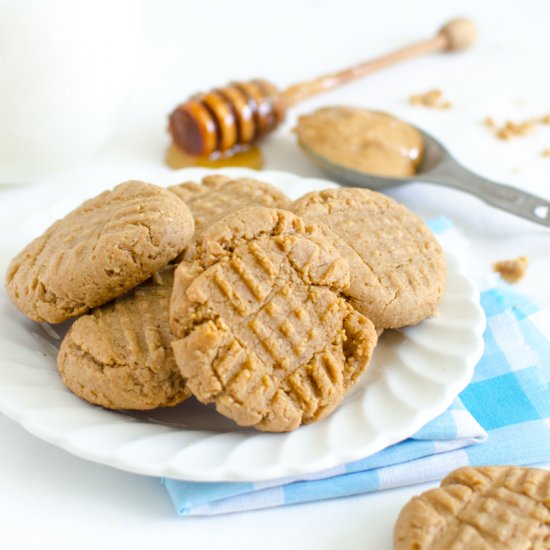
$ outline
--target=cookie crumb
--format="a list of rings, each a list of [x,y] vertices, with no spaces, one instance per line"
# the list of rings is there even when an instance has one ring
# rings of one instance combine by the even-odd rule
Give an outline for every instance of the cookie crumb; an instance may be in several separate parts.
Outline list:
[[[450,101],[444,100],[443,95],[441,90],[436,88],[421,94],[411,95],[409,98],[409,102],[411,105],[428,107],[429,108],[445,109],[449,109],[452,107],[452,103]]]
[[[546,149],[545,149],[541,152],[541,156],[546,157],[550,157],[550,148]]]
[[[525,256],[519,256],[518,258],[514,259],[499,261],[493,263],[493,271],[498,273],[503,279],[512,284],[518,283],[525,276],[528,265],[528,258]]]
[[[496,128],[495,134],[498,139],[505,140],[509,140],[513,138],[527,135],[533,131],[535,127],[535,123],[532,119],[520,122],[506,121],[500,128]]]
[[[488,128],[494,131],[496,137],[502,140],[509,140],[513,138],[528,135],[534,130],[537,124],[546,124],[550,125],[550,113],[537,118],[533,118],[522,121],[516,122],[507,119],[501,126],[497,125],[491,116],[487,116],[484,120],[484,125]]]
[[[163,284],[163,280],[161,276],[159,270],[152,275],[152,279],[153,283],[157,285],[161,285]]]

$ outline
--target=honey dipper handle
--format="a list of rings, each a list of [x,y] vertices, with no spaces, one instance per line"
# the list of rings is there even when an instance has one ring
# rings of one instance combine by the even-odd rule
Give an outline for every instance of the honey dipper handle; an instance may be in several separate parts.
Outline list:
[[[319,93],[330,90],[381,69],[411,58],[438,51],[453,51],[466,48],[474,41],[477,33],[474,25],[469,19],[454,19],[442,27],[436,36],[427,40],[421,41],[378,58],[364,62],[337,72],[328,74],[309,81],[302,82],[294,85],[282,92],[282,98],[285,106],[288,107]]]

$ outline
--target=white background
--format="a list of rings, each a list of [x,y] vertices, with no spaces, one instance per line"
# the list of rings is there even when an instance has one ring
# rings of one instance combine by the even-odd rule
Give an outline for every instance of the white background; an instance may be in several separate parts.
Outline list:
[[[84,166],[74,167],[29,186],[0,188],[1,268],[10,258],[9,228],[12,221],[30,218],[46,227],[53,219],[40,213],[44,201],[59,204],[59,216],[84,198],[128,178],[143,178],[161,163],[168,139],[165,129],[167,112],[191,93],[237,79],[266,77],[282,87],[388,51],[432,34],[446,20],[457,15],[473,17],[480,29],[480,39],[471,51],[453,55],[432,55],[393,68],[297,106],[277,134],[265,142],[266,167],[311,176],[322,175],[298,152],[290,132],[297,115],[325,104],[352,104],[385,110],[409,120],[440,138],[461,162],[480,174],[550,198],[550,158],[543,158],[540,151],[550,147],[550,126],[539,126],[532,135],[505,143],[494,138],[481,121],[490,114],[498,123],[506,119],[521,120],[550,113],[550,77],[548,55],[550,51],[550,3],[544,0],[463,2],[425,1],[301,1],[256,2],[242,0],[189,2],[144,0],[144,43],[141,70],[121,114],[117,131],[103,151]],[[407,498],[426,487],[410,488],[316,504],[214,518],[178,518],[158,481],[89,463],[34,438],[9,419],[0,415],[0,548],[13,549],[54,548],[142,548],[195,545],[207,548],[305,548],[390,549],[394,520]],[[491,261],[526,254],[530,260],[529,273],[520,287],[550,306],[547,275],[550,271],[550,231],[494,210],[459,192],[418,183],[389,192],[427,218],[442,214],[450,217],[469,239],[471,251],[470,272],[476,276],[489,274]],[[454,108],[444,111],[408,106],[407,96],[439,86]]]

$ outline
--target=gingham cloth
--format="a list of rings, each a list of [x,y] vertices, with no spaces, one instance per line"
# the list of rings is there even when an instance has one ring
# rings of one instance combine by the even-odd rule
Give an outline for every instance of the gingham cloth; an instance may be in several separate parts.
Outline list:
[[[513,464],[529,464],[550,460],[550,312],[537,306],[533,300],[501,283],[481,292],[481,303],[487,317],[487,325],[484,335],[485,349],[471,382],[447,411],[430,422],[412,437],[367,458],[307,476],[260,482],[224,483],[207,483],[185,482],[168,479],[162,479],[179,515],[212,515],[315,501],[364,493],[440,479],[455,468],[468,465]],[[438,234],[452,233],[446,220],[436,220],[429,224]]]

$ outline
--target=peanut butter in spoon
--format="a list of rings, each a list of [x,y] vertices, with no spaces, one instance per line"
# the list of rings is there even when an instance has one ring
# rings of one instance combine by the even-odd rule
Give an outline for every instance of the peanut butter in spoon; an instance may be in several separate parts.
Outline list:
[[[317,154],[337,163],[359,171],[382,176],[404,177],[414,175],[423,155],[423,141],[419,132],[408,124],[386,113],[358,108],[337,106],[322,108],[310,114],[300,116],[295,131],[300,142]]]

